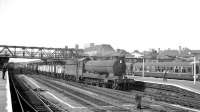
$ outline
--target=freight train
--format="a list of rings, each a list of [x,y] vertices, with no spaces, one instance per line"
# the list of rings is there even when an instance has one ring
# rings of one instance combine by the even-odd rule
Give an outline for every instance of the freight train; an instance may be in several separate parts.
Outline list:
[[[126,73],[126,66],[125,62],[124,57],[116,57],[116,56],[111,58],[102,60],[103,59],[92,60],[88,58],[76,59],[67,60],[63,61],[51,61],[36,63],[30,63],[26,65],[27,70],[32,72],[35,71],[36,73],[43,74],[47,75],[52,77],[61,78],[65,80],[75,81],[83,83],[85,83],[102,87],[105,87],[115,89],[126,89],[134,83],[134,79],[128,79],[124,77]]]
[[[147,77],[163,78],[163,72],[166,71],[167,71],[167,75],[166,77],[170,79],[187,80],[193,80],[194,68],[194,64],[190,62],[145,62],[144,65],[144,76]],[[143,68],[143,63],[139,62],[137,63],[127,63],[127,69],[126,71],[127,75],[142,76]],[[196,68],[197,80],[199,80],[200,79],[199,75],[200,71],[199,63],[196,64]]]

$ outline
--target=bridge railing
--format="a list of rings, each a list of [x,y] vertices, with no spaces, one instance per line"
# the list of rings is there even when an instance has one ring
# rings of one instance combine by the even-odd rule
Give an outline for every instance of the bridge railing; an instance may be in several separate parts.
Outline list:
[[[53,48],[39,47],[35,47],[19,46],[14,46],[0,45],[0,56],[3,57],[17,58],[21,58],[38,59],[65,59],[72,58],[78,55],[80,50],[78,49],[74,49],[58,48]]]

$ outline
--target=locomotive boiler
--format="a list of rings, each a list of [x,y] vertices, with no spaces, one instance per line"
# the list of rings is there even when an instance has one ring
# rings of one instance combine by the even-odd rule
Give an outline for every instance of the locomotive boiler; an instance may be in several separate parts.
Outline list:
[[[116,59],[112,60],[100,60],[94,61],[96,60],[89,61],[85,63],[85,71],[93,73],[97,73],[101,75],[104,74],[111,76],[122,76],[124,75],[126,70],[126,66],[124,60],[122,59]]]

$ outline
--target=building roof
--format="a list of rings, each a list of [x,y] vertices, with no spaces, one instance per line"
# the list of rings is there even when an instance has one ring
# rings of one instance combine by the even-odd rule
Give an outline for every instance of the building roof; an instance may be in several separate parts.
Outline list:
[[[115,53],[115,50],[111,47],[112,46],[107,44],[104,44],[100,45],[95,45],[95,46],[84,49],[84,54],[91,56],[105,56]]]
[[[199,54],[200,56],[200,50],[191,50],[191,53],[194,54]]]
[[[179,54],[180,53],[176,50],[163,50],[165,51],[160,51],[157,57],[159,59],[170,59],[172,58],[167,55],[174,56],[178,56]]]
[[[180,50],[182,51],[176,50],[168,50],[160,51],[158,54],[157,59],[174,59],[171,57],[177,57],[175,56],[182,57],[188,57],[192,55],[189,54],[190,50],[188,49],[184,50]]]
[[[139,58],[143,56],[143,53],[137,52],[132,52],[131,55],[136,58]]]

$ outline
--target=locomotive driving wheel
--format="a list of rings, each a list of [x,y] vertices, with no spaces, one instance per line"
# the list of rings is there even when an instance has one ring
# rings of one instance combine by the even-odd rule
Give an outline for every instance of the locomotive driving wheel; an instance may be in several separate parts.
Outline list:
[[[113,84],[112,87],[112,89],[118,89],[118,85],[117,84]]]
[[[118,84],[115,80],[112,85],[112,89],[118,89]]]

